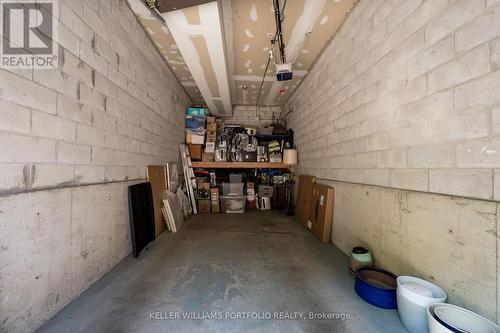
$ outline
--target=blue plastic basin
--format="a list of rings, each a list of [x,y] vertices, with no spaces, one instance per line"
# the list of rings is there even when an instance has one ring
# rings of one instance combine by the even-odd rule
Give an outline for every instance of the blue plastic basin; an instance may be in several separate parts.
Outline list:
[[[397,298],[396,294],[397,282],[396,283],[397,276],[390,272],[379,268],[361,268],[356,272],[355,283],[355,291],[365,301],[375,306],[386,309],[397,309]]]

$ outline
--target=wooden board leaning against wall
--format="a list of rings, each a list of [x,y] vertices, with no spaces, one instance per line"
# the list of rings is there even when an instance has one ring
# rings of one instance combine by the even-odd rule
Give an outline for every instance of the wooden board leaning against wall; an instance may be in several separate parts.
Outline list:
[[[154,212],[155,228],[155,236],[157,237],[160,233],[164,231],[165,227],[164,223],[161,209],[163,205],[163,193],[167,188],[167,175],[165,166],[147,166],[147,178],[151,184],[153,201]]]

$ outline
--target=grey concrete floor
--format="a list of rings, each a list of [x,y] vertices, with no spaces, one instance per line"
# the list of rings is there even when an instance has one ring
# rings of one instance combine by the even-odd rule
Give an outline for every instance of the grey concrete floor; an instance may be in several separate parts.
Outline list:
[[[321,244],[293,218],[274,212],[251,212],[241,215],[199,215],[191,218],[177,234],[162,233],[137,260],[130,256],[40,328],[39,332],[285,332],[406,332],[398,319],[397,311],[379,309],[366,303],[357,296],[353,288],[354,281],[348,272],[348,258],[332,244]],[[350,319],[309,319],[311,315],[345,314]],[[195,314],[197,319],[181,318]],[[199,319],[209,315],[215,318],[203,320]],[[275,317],[290,317],[281,319]]]

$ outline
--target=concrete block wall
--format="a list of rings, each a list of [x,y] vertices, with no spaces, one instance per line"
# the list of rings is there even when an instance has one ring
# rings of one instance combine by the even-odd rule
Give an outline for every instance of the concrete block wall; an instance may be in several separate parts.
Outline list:
[[[500,2],[487,0],[360,0],[306,78],[284,108],[294,110],[287,120],[294,132],[299,154],[298,174],[316,174],[318,182],[330,184],[336,188],[332,241],[348,255],[353,246],[363,245],[371,247],[378,264],[400,274],[416,275],[439,284],[449,293],[451,302],[468,307],[498,322],[500,318],[499,253],[497,249],[500,205],[500,135],[499,131],[500,85],[499,47],[500,43]]]
[[[255,106],[233,106],[233,113],[231,117],[222,117],[225,124],[238,124],[258,126],[265,126],[274,123],[279,120],[280,115],[281,111],[281,107],[265,106],[259,107],[257,112]]]
[[[499,200],[500,136],[499,130],[500,86],[500,4],[496,1],[474,0],[361,0],[287,105],[295,110],[289,120],[296,133],[296,141],[300,154],[300,170],[313,172],[322,178],[490,200]]]
[[[54,70],[0,70],[0,331],[32,331],[84,290],[131,252],[128,210],[127,186],[145,178],[145,166],[178,159],[178,144],[184,141],[184,110],[191,102],[124,0],[61,0],[56,14],[59,25],[59,68]]]
[[[59,70],[46,70],[0,71],[0,167],[3,176],[0,185],[0,195],[51,187],[88,184],[145,178],[145,165],[158,163],[178,158],[178,143],[183,142],[183,109],[191,102],[133,15],[125,1],[78,1],[66,0],[60,1],[59,30]]]

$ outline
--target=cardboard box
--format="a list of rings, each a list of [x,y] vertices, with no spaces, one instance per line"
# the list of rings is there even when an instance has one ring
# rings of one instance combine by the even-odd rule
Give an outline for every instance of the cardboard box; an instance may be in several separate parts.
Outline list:
[[[215,142],[207,142],[205,146],[205,150],[203,150],[207,153],[215,153]]]
[[[207,131],[207,142],[215,142],[216,140],[216,131]]]
[[[202,156],[202,148],[203,146],[199,144],[189,144],[187,145],[191,160],[196,161],[200,161]]]
[[[215,154],[216,153],[209,153],[206,152],[202,153],[202,161],[205,162],[214,162]]]
[[[211,200],[209,199],[207,200],[203,199],[199,199],[197,203],[198,203],[198,213],[202,214],[206,213],[210,213]]]
[[[208,182],[201,182],[199,183],[198,184],[198,189],[203,189],[210,190],[210,183]]]
[[[199,200],[209,200],[210,198],[210,183],[206,182],[199,182],[198,184],[197,182],[196,197]]]
[[[309,205],[312,198],[312,194],[313,186],[316,182],[316,178],[314,176],[302,175],[299,178],[299,183],[298,183],[296,203],[295,215],[301,224],[305,227],[307,227],[308,216],[309,212]]]
[[[307,226],[316,237],[323,243],[329,243],[331,236],[331,228],[333,216],[334,202],[334,189],[326,185],[318,184],[314,184],[309,209],[309,216]]]
[[[202,160],[202,145],[200,144],[188,144],[188,149],[190,154],[191,160],[195,161],[199,161]]]
[[[210,200],[210,185],[211,184],[207,183],[209,185],[205,186],[203,185],[206,183],[199,183],[195,186],[197,186],[196,193],[195,192],[196,199],[203,200]]]
[[[200,132],[196,131],[194,131],[186,130],[186,143],[189,144],[200,144],[200,145],[204,144],[205,140],[205,133],[201,131]]]
[[[220,206],[219,189],[217,188],[212,188],[211,191],[211,209],[212,213],[220,213]]]
[[[216,117],[210,116],[207,117],[207,122],[210,123],[216,123]]]
[[[274,163],[281,163],[282,161],[282,159],[281,154],[270,154],[269,157],[269,162]]]
[[[207,130],[210,131],[216,131],[217,129],[217,123],[213,122],[214,123],[208,123],[207,126]]]

